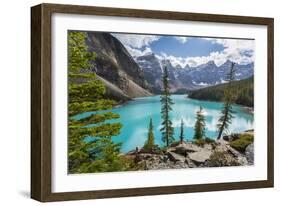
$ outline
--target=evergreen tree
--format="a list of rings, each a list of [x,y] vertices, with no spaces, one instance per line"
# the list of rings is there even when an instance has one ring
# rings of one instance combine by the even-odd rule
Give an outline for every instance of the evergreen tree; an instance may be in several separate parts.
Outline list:
[[[236,97],[236,92],[234,88],[233,89],[232,84],[235,79],[235,74],[234,63],[232,63],[230,70],[226,77],[227,82],[227,87],[225,87],[224,94],[224,99],[223,97],[224,103],[221,111],[221,115],[218,121],[217,127],[218,129],[218,134],[217,139],[220,139],[223,133],[228,130],[228,128],[232,121],[233,115],[235,113],[232,107],[233,103],[234,104]]]
[[[162,100],[160,100],[162,105],[161,110],[162,123],[162,127],[160,130],[162,133],[162,141],[166,144],[167,148],[174,139],[173,135],[174,133],[174,129],[172,125],[172,121],[170,119],[170,111],[172,111],[172,107],[170,107],[174,104],[170,96],[169,85],[169,81],[167,67],[165,66],[164,68],[162,80],[163,84],[163,89],[162,94],[160,98]]]
[[[119,154],[120,145],[113,143],[111,137],[120,134],[121,123],[106,123],[106,120],[114,119],[118,119],[120,115],[109,112],[96,112],[102,110],[111,110],[115,102],[104,97],[105,92],[105,88],[101,81],[96,79],[95,73],[91,72],[91,63],[89,63],[95,59],[95,54],[88,52],[88,48],[85,42],[87,35],[85,32],[69,32],[68,37],[68,47],[69,63],[68,67],[69,71],[68,76],[69,80],[68,89],[69,100],[68,113],[69,117],[68,134],[68,167],[70,173],[104,172],[106,171],[125,170],[126,165]],[[93,112],[90,116],[80,119],[76,119],[74,115],[84,112]]]
[[[179,139],[180,139],[180,143],[182,143],[184,139],[184,123],[182,119],[181,120],[180,134]]]
[[[205,117],[203,113],[203,109],[200,105],[200,109],[196,112],[196,120],[194,128],[195,130],[194,136],[193,138],[197,140],[199,139],[203,139],[205,136],[205,125],[206,125],[205,121]]]
[[[150,118],[150,120],[148,130],[147,141],[145,143],[144,148],[149,150],[153,149],[154,145],[155,147],[154,140],[153,125],[152,118]]]

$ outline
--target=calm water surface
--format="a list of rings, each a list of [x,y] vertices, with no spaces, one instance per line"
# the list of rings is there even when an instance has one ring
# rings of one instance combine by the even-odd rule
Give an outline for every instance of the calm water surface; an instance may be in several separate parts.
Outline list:
[[[137,98],[120,107],[112,109],[112,112],[120,114],[120,118],[109,122],[113,122],[117,121],[123,124],[120,135],[113,137],[113,141],[122,143],[121,152],[127,152],[138,147],[142,147],[147,138],[148,127],[150,116],[153,120],[155,141],[156,144],[162,145],[160,129],[161,127],[161,116],[160,109],[161,111],[160,96],[154,96],[148,97]],[[186,95],[172,95],[172,98],[175,104],[172,106],[173,110],[170,115],[172,120],[175,132],[174,135],[175,139],[178,139],[180,131],[180,127],[181,119],[183,119],[184,125],[184,135],[186,140],[191,140],[193,137],[196,112],[202,105],[206,119],[206,135],[211,138],[216,138],[217,133],[216,128],[217,121],[219,117],[222,104],[217,102],[203,101],[186,98]],[[238,106],[234,106],[235,113],[229,130],[232,132],[241,132],[249,129],[253,129],[254,120],[254,116],[244,111],[243,107]],[[90,112],[77,115],[76,118],[82,118],[90,115],[92,113]]]

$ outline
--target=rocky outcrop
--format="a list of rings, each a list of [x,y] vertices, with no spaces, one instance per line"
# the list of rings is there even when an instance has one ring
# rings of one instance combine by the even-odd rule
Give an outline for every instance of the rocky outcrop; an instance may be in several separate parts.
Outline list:
[[[179,162],[177,161],[181,162],[185,162],[185,158],[186,160],[185,156],[183,156],[180,154],[178,154],[174,152],[167,152],[168,157],[171,161],[175,162]]]
[[[189,158],[198,165],[201,164],[205,163],[208,159],[209,160],[212,153],[212,151],[207,149],[203,149],[197,152],[191,153],[189,154]]]
[[[231,133],[233,134],[223,136],[223,140],[228,141],[233,141],[239,138],[239,134],[237,133]]]
[[[224,139],[214,141],[213,143],[206,143],[200,146],[193,142],[187,142],[183,141],[182,143],[178,142],[173,143],[170,147],[162,150],[159,147],[157,150],[149,151],[142,148],[131,151],[127,155],[134,159],[136,164],[146,170],[166,169],[177,168],[175,169],[185,168],[208,167],[238,166],[251,165],[253,164],[254,151],[253,144],[250,144],[247,148],[245,153],[242,153],[231,147],[229,141],[225,141]],[[248,135],[251,131],[248,131]]]
[[[174,162],[169,159],[166,159],[164,162],[162,158],[158,156],[159,157],[154,157],[148,161],[145,161],[144,168],[146,170],[151,170],[168,169],[177,169],[190,168],[190,165],[185,162],[179,161]]]
[[[217,145],[215,149],[215,152],[218,152],[224,155],[226,159],[228,158],[227,164],[232,164],[231,163],[231,162],[236,165],[248,165],[248,162],[244,154],[236,150],[230,146],[229,142],[222,139],[216,141]],[[228,156],[231,155],[230,157]],[[228,165],[230,166],[232,165]],[[236,138],[236,135],[235,136]]]
[[[254,145],[253,143],[249,145],[248,145],[245,152],[246,157],[249,164],[249,165],[253,165],[254,163]]]
[[[175,152],[182,155],[186,156],[188,152],[189,153],[192,152],[197,152],[201,150],[202,149],[198,146],[190,142],[184,142],[170,149],[175,149]]]

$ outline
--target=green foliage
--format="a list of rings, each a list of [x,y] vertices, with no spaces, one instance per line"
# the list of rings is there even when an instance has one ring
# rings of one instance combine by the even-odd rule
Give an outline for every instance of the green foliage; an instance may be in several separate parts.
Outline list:
[[[203,147],[205,143],[205,139],[201,138],[202,139],[195,139],[193,142],[197,145]]]
[[[144,145],[144,149],[148,150],[152,150],[155,146],[154,140],[153,125],[152,118],[150,118],[149,126],[148,131],[147,139]]]
[[[179,138],[181,143],[183,142],[184,138],[184,123],[182,119],[181,120],[181,125],[180,130],[180,134]]]
[[[162,80],[163,84],[163,89],[160,102],[161,100],[162,108],[161,106],[162,127],[160,130],[162,133],[162,141],[166,144],[167,148],[174,140],[173,133],[174,135],[174,129],[172,125],[172,120],[171,122],[169,113],[172,111],[172,107],[170,107],[174,104],[170,96],[171,96],[169,89],[169,81],[167,67],[165,66],[164,68]]]
[[[246,147],[250,144],[253,143],[254,139],[254,136],[250,134],[241,134],[239,138],[231,142],[230,141],[230,146],[237,150],[241,152],[245,152]]]
[[[95,60],[95,53],[92,53],[88,52],[88,48],[85,42],[87,35],[85,32],[76,32],[72,31],[68,33],[68,55],[69,53],[68,67],[70,72],[78,72],[82,69],[89,69],[91,66],[91,60]]]
[[[105,91],[105,88],[103,84],[98,80],[92,79],[94,80],[89,80],[89,82],[81,83],[69,83],[69,88],[68,86],[69,92],[69,101],[70,103],[75,102],[94,101],[93,100],[101,99],[104,95]]]
[[[225,152],[217,151],[216,151],[212,154],[211,155],[209,161],[209,163],[208,161],[210,167],[219,167],[226,166],[227,164],[227,160],[225,156]]]
[[[196,114],[196,120],[194,128],[195,130],[194,137],[192,138],[197,139],[201,139],[205,137],[205,125],[206,125],[205,121],[205,117],[203,113],[203,109],[200,105],[200,107]]]
[[[121,171],[128,170],[131,166],[132,162],[120,154],[120,145],[113,142],[111,138],[119,134],[122,126],[121,123],[108,123],[107,120],[118,119],[120,115],[107,111],[112,108],[115,102],[104,98],[105,88],[101,81],[96,79],[95,73],[91,72],[91,61],[93,61],[95,56],[93,53],[87,52],[88,48],[85,42],[86,37],[86,33],[82,32],[70,32],[68,36],[69,54],[69,72],[68,76],[69,80],[68,91],[69,99],[68,116],[69,114],[68,136],[68,165],[70,173],[108,172],[115,171]],[[92,112],[88,117],[77,120],[74,115],[85,112]],[[89,140],[84,139],[88,137],[92,137]]]
[[[206,144],[213,144],[215,141],[213,139],[206,137],[207,138],[196,139],[193,141],[195,144],[202,147]]]
[[[252,107],[254,106],[254,81],[253,77],[246,79],[237,81],[233,81],[232,84],[233,89],[235,90],[237,95],[234,101],[237,104]],[[204,88],[194,91],[190,92],[189,97],[195,99],[203,100],[218,101],[223,101],[225,88],[229,85],[226,83],[218,85]]]
[[[216,141],[210,138],[206,137],[205,140],[205,141],[207,144],[211,144],[215,142]]]
[[[133,161],[129,159],[124,156],[120,155],[120,144],[116,144],[111,141],[111,139],[105,139],[103,138],[98,141],[95,142],[95,146],[90,150],[89,151],[91,157],[90,161],[83,162],[77,171],[77,173],[85,173],[104,172],[125,171],[130,170],[133,164]]]
[[[236,90],[232,85],[235,78],[235,74],[234,63],[232,63],[230,70],[226,77],[226,79],[228,82],[227,87],[225,87],[224,93],[224,97],[223,99],[224,103],[223,107],[221,111],[221,115],[219,118],[217,126],[218,130],[218,135],[217,139],[220,139],[223,133],[227,132],[228,130],[228,128],[232,121],[233,115],[235,113],[232,107],[233,104],[237,95],[236,94]]]
[[[69,111],[69,115],[72,116],[77,114],[86,112],[90,111],[94,112],[95,111],[112,109],[112,107],[115,103],[114,101],[106,99],[99,99],[94,102],[89,101],[79,102],[75,102],[69,103],[69,107],[68,105]]]
[[[217,139],[220,139],[223,133],[227,133],[228,131],[229,126],[232,122],[233,114],[235,113],[232,107],[232,104],[230,103],[225,103],[221,111],[221,115],[218,121],[217,127],[218,129],[218,135]]]

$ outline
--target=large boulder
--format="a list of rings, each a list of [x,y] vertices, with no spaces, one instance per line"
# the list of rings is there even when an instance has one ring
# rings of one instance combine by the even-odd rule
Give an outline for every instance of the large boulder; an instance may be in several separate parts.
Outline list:
[[[229,155],[225,155],[225,157],[227,160],[228,163],[227,163],[228,166],[232,166],[232,164],[243,165],[247,165],[248,163],[247,159],[246,159],[245,155],[244,155],[235,149],[231,147],[227,141],[223,140],[219,140],[218,142],[217,140],[217,145],[216,150],[217,152],[226,153],[224,154],[228,153]],[[230,154],[232,156],[229,156]],[[226,158],[227,156],[229,158]],[[230,162],[231,164],[228,164]]]
[[[253,165],[254,163],[254,144],[252,143],[246,147],[245,154],[246,157],[249,165]]]
[[[232,141],[236,140],[240,138],[240,134],[238,133],[231,133],[233,134],[223,136],[223,138],[222,139],[226,141]]]
[[[219,152],[227,152],[229,148],[229,142],[226,141],[222,139],[218,140],[216,140],[216,150]]]
[[[235,149],[230,146],[227,146],[228,150],[233,156],[237,158],[243,156],[242,154]]]
[[[248,165],[248,162],[246,157],[241,155],[242,156],[237,157],[236,159],[239,165],[244,166],[244,165]]]
[[[207,149],[203,149],[197,152],[189,153],[188,155],[191,160],[198,164],[204,163],[205,161],[209,160],[210,157],[212,153],[212,151]]]
[[[197,166],[188,156],[185,161],[185,162],[188,166],[190,168],[196,168]]]
[[[170,160],[174,162],[179,162],[177,161],[181,162],[185,162],[185,156],[183,156],[174,152],[169,151],[168,153],[167,153]]]
[[[180,154],[186,156],[186,154],[192,152],[196,152],[200,151],[201,148],[194,144],[190,142],[188,143],[183,143],[178,145],[174,148],[174,152],[178,154]]]
[[[236,159],[231,154],[226,151],[220,150],[215,150],[211,155],[209,160],[204,163],[204,166],[207,167],[219,167],[228,166],[232,166],[235,161],[236,163]]]

